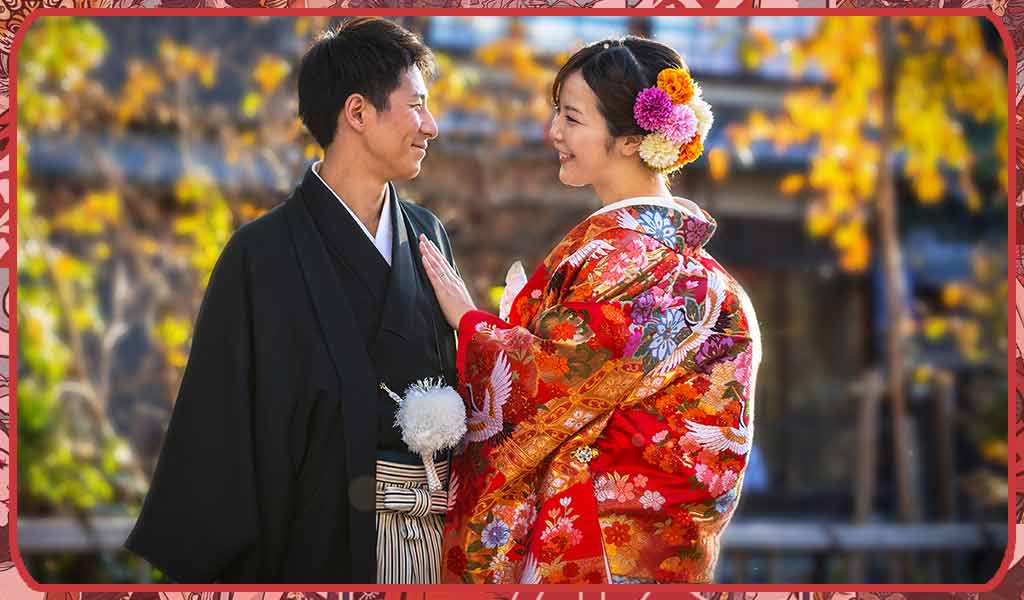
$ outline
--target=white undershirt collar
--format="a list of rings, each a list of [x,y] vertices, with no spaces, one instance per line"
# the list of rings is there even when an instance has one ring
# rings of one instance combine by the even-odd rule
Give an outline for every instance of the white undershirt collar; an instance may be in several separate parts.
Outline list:
[[[642,205],[651,205],[660,206],[680,211],[694,218],[705,220],[707,219],[702,210],[693,201],[680,197],[675,197],[669,198],[661,196],[639,196],[623,199],[603,207],[591,214],[589,218],[608,212],[631,206]]]
[[[390,205],[390,190],[386,190],[378,225],[376,235],[372,235],[364,224],[351,209],[319,174],[319,168],[323,160],[315,162],[312,166],[312,171],[317,177],[349,213],[380,253],[390,267],[392,260],[392,229]]]

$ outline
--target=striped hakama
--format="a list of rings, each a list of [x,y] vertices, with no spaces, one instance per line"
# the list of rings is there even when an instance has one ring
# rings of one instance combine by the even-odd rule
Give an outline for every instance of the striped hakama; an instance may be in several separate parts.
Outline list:
[[[425,467],[421,464],[413,465],[387,461],[377,458],[376,471],[377,584],[435,584],[440,580],[444,516],[447,506],[447,491],[443,490],[431,493],[427,487]],[[448,461],[436,461],[437,474],[442,482],[448,481]]]

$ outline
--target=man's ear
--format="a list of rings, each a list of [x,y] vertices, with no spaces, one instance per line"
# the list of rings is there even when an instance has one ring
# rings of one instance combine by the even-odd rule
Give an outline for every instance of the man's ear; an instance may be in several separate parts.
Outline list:
[[[339,127],[344,123],[350,128],[361,133],[365,130],[368,117],[374,109],[371,103],[362,94],[354,93],[347,98],[339,115]]]
[[[618,147],[620,154],[625,157],[633,156],[638,152],[643,140],[644,136],[638,135],[628,135],[622,137],[617,140],[616,144]]]

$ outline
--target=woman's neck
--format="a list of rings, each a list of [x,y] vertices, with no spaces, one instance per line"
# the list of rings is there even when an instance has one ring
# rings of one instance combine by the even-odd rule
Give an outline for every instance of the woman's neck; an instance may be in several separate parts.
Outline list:
[[[612,175],[603,182],[594,184],[595,191],[603,206],[607,206],[624,199],[636,197],[655,197],[672,198],[672,195],[662,177],[644,168],[644,172],[620,176]]]

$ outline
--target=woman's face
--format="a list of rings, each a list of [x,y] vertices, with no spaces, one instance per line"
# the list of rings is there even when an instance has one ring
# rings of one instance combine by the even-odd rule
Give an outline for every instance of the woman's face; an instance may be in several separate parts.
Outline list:
[[[557,151],[560,164],[559,179],[564,184],[576,187],[593,184],[607,171],[612,158],[608,150],[611,139],[605,119],[598,109],[598,99],[580,73],[576,70],[566,78],[559,91],[558,103],[549,131],[552,144]]]

